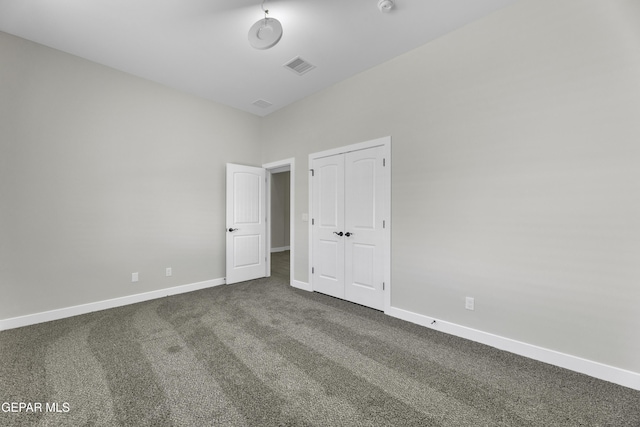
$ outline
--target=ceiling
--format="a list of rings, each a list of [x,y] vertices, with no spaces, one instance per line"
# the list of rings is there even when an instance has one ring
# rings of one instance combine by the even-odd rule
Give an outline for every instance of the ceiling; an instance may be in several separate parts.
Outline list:
[[[395,0],[395,8],[389,13],[381,13],[377,6],[378,0],[268,0],[265,4],[270,16],[282,22],[283,36],[277,45],[267,50],[256,50],[248,44],[248,29],[263,16],[260,0],[0,0],[0,30],[147,79],[260,116],[264,116],[313,93],[419,46],[518,0]],[[298,56],[317,67],[301,76],[282,66]],[[263,107],[253,105],[259,99],[273,105]]]

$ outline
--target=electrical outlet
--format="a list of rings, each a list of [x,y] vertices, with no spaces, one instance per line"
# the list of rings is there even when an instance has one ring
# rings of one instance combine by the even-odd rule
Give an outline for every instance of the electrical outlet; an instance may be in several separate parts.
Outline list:
[[[131,281],[134,282],[138,282],[139,278],[139,273],[137,272],[133,272],[135,273],[132,273]]]
[[[472,311],[474,310],[474,306],[475,302],[473,297],[466,297],[465,302],[465,308]]]
[[[166,269],[166,277],[168,277],[172,276],[172,269],[173,268],[169,267],[167,268]]]

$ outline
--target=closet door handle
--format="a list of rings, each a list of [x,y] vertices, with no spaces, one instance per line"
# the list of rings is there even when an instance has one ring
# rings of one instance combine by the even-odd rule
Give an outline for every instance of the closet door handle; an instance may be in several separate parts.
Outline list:
[[[333,233],[339,236],[343,236],[343,232],[335,232]]]
[[[239,230],[236,228],[229,228],[228,230],[229,232],[233,232]]]
[[[345,235],[347,237],[349,237],[354,234],[350,232],[346,232]]]

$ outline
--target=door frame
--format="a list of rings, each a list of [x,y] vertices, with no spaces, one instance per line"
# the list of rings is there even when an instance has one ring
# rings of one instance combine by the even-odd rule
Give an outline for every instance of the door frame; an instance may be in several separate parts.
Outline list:
[[[295,158],[290,158],[264,164],[262,166],[266,171],[266,211],[267,215],[266,228],[266,254],[268,254],[266,264],[266,277],[271,277],[271,192],[272,174],[286,171],[290,171],[290,219],[289,223],[290,231],[290,286],[294,286],[295,234],[295,226],[294,228],[295,219]]]
[[[392,222],[391,217],[391,177],[392,173],[391,148],[391,136],[380,138],[314,153],[309,154],[308,161],[309,168],[308,191],[308,211],[310,216],[313,211],[313,188],[311,176],[311,167],[314,159],[380,146],[384,147],[385,158],[389,160],[386,166],[388,169],[386,187],[386,196],[387,202],[385,208],[384,216],[386,219],[386,225],[384,235],[384,244],[385,248],[384,259],[384,310],[385,314],[391,307],[391,226]],[[312,218],[309,218],[308,225],[308,269],[309,287],[313,290],[313,229]]]

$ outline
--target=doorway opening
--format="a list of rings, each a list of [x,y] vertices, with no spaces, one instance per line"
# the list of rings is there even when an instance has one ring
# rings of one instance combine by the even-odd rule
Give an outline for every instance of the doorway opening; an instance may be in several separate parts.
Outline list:
[[[267,276],[272,276],[272,271],[282,276],[288,274],[290,286],[294,284],[294,217],[295,195],[294,189],[295,177],[295,159],[291,158],[263,165],[266,170],[267,186],[267,211],[268,215],[267,230]],[[272,255],[275,262],[272,263]]]

